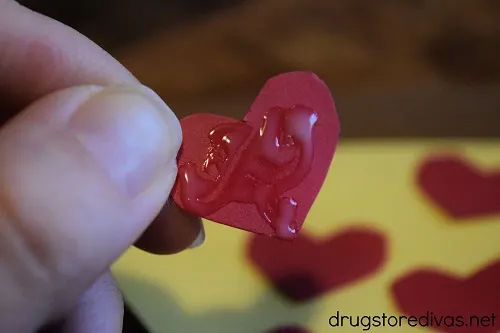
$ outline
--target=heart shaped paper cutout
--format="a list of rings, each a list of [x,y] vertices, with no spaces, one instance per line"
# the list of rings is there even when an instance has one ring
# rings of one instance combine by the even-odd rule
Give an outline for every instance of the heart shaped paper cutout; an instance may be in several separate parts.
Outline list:
[[[294,240],[321,188],[331,164],[339,136],[340,126],[332,97],[326,85],[315,74],[304,72],[293,72],[276,76],[268,81],[254,102],[243,121],[210,114],[195,114],[182,119],[183,145],[178,159],[179,173],[173,194],[174,201],[182,208],[192,214],[230,226],[260,234],[274,236],[283,239]]]
[[[485,172],[464,159],[456,156],[442,156],[431,158],[424,162],[420,168],[418,175],[418,182],[423,191],[440,207],[445,210],[448,214],[457,219],[462,219],[488,216],[496,214],[500,214],[500,171]]]
[[[500,324],[500,318],[494,319],[500,312],[500,260],[467,277],[460,277],[438,271],[422,269],[407,275],[399,279],[393,284],[392,289],[398,307],[404,314],[417,317],[419,321],[419,326],[427,326],[438,331],[450,333],[467,332],[496,333]],[[493,313],[495,317],[491,317]],[[462,316],[461,320],[458,316]]]
[[[302,327],[298,326],[294,326],[290,325],[291,326],[283,326],[275,328],[265,333],[309,333],[311,332]]]
[[[303,233],[292,243],[286,242],[281,242],[271,238],[259,236],[252,237],[248,248],[248,257],[260,273],[264,275],[281,294],[291,301],[296,302],[304,302],[338,289],[372,274],[382,267],[386,257],[386,241],[382,234],[368,229],[360,229],[347,230],[324,239],[315,239]]]

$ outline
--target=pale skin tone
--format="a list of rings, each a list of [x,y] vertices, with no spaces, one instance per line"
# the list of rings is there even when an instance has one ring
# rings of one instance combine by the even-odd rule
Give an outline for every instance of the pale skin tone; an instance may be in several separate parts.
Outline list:
[[[154,254],[173,254],[202,243],[204,235],[201,219],[186,215],[168,200],[177,172],[175,158],[182,139],[179,122],[173,113],[154,92],[142,86],[134,76],[114,59],[88,39],[68,27],[31,11],[10,0],[0,0],[0,105],[2,125],[0,129],[0,332],[30,333],[39,331],[73,333],[119,333],[122,328],[123,302],[109,272],[110,265],[132,245]]]

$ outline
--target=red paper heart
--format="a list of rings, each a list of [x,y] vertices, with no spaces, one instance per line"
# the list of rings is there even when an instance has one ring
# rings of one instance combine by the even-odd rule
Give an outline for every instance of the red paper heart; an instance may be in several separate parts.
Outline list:
[[[284,239],[293,239],[301,227],[322,185],[329,169],[336,147],[340,130],[336,109],[327,86],[314,74],[303,72],[293,72],[274,77],[267,82],[242,121],[210,114],[197,114],[181,119],[183,133],[183,146],[179,156],[179,174],[173,194],[175,202],[190,213],[227,225],[260,234],[271,235]]]
[[[451,216],[458,219],[462,218],[481,217],[496,214],[500,214],[500,172],[484,172],[465,160],[458,157],[443,156],[431,158],[423,163],[418,174],[418,181],[420,186],[427,195]]]
[[[500,324],[500,318],[495,319],[495,323],[491,321],[491,314],[500,315],[500,261],[499,261],[466,278],[462,278],[432,270],[420,270],[405,276],[394,283],[392,290],[400,311],[410,316],[424,316],[421,323],[436,330],[449,333],[466,332],[474,332],[489,333],[498,332]],[[489,317],[489,327],[482,327],[478,324],[483,316]],[[458,328],[459,320],[456,316],[463,316],[463,324],[469,324]],[[446,316],[454,316],[454,324],[450,318],[445,319]],[[474,319],[470,322],[470,316],[476,316],[480,319]]]
[[[268,331],[268,333],[310,333],[309,331],[302,327],[298,326],[281,326]]]
[[[384,264],[386,253],[386,245],[385,238],[377,232],[365,229],[351,229],[322,240],[316,240],[303,233],[292,243],[277,241],[271,238],[255,236],[251,239],[248,250],[248,256],[253,263],[264,276],[271,281],[274,287],[288,299],[297,302],[304,302],[332,291],[376,272]]]

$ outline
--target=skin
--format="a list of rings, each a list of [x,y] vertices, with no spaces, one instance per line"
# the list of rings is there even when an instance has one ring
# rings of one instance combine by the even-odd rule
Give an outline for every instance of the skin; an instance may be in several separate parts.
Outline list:
[[[109,272],[110,265],[132,244],[154,254],[172,254],[201,244],[205,237],[200,219],[186,214],[168,200],[177,172],[175,158],[182,139],[179,122],[173,113],[154,92],[145,87],[118,62],[92,42],[69,27],[29,10],[10,0],[0,0],[0,105],[2,125],[0,129],[0,296],[0,332],[22,333],[26,332],[107,333],[121,332],[123,309],[122,299]]]

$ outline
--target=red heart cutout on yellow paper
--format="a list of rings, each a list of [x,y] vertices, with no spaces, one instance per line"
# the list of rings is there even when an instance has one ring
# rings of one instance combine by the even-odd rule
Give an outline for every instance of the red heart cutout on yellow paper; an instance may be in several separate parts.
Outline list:
[[[418,181],[421,188],[433,201],[450,215],[455,218],[460,219],[488,216],[496,214],[500,214],[500,171],[494,171],[488,172],[480,169],[465,159],[455,156],[435,156],[425,161],[420,168],[418,175]]]
[[[496,333],[500,324],[500,318],[496,318],[500,313],[500,261],[490,265],[467,277],[461,277],[439,271],[424,269],[413,272],[397,280],[391,288],[400,310],[407,315],[418,317],[418,326],[425,326],[441,332],[454,333],[466,332],[477,333]]]
[[[249,259],[280,293],[290,300],[296,302],[304,302],[350,284],[374,273],[383,265],[386,255],[386,242],[383,235],[369,229],[360,228],[358,229],[350,229],[323,239],[315,239],[303,233],[292,243],[278,241],[269,237],[255,236],[251,239],[248,250]]]

